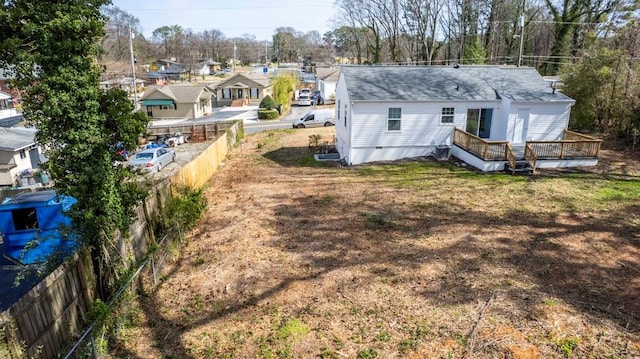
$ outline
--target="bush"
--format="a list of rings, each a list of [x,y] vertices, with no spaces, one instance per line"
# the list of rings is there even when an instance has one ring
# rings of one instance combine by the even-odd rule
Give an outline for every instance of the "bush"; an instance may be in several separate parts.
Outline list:
[[[277,105],[276,103],[271,96],[267,95],[262,100],[259,105],[259,108],[269,110],[271,110],[277,107]]]
[[[276,119],[280,116],[279,115],[278,111],[274,109],[270,109],[266,110],[258,110],[258,119],[262,119],[271,120]]]

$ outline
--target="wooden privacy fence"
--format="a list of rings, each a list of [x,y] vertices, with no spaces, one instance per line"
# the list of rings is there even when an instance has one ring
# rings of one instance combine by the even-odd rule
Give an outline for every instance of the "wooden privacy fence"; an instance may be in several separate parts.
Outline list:
[[[94,299],[94,280],[92,264],[88,251],[82,251],[75,254],[72,261],[58,268],[7,310],[0,315],[4,343],[0,343],[0,358],[19,358],[36,356],[40,358],[54,358],[60,350],[75,337],[85,321]]]
[[[193,122],[189,122],[170,125],[159,125],[147,127],[147,134],[150,136],[170,136],[176,133],[181,133],[192,142],[199,142],[211,140],[216,138],[227,130],[236,127],[241,126],[241,122],[237,121],[221,121],[217,122],[211,122],[205,123]]]
[[[27,357],[35,357],[44,359],[55,358],[72,344],[87,325],[87,315],[91,309],[95,298],[95,280],[92,261],[88,250],[81,250],[74,255],[71,260],[56,269],[8,309],[0,314],[0,359],[17,359]],[[130,226],[128,235],[116,235],[116,246],[121,257],[131,259],[124,264],[131,268],[146,256],[148,246],[153,235],[150,220],[151,216],[162,208],[172,192],[171,186],[201,186],[208,181],[224,159],[230,146],[235,145],[241,136],[242,122],[236,122],[227,128],[208,148],[166,180],[156,185],[142,205],[137,208],[138,219]]]

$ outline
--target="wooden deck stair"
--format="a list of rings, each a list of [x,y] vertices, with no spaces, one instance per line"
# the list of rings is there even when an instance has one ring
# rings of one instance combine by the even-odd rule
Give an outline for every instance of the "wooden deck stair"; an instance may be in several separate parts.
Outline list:
[[[504,172],[515,175],[520,174],[531,174],[533,173],[533,169],[528,161],[524,160],[518,160],[515,164],[515,168],[512,168],[511,164],[507,162],[506,164],[505,162]]]

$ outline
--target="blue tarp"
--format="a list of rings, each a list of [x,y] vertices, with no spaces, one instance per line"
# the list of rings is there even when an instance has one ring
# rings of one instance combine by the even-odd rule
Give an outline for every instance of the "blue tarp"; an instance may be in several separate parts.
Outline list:
[[[31,264],[44,262],[53,254],[65,256],[72,254],[79,243],[64,229],[71,227],[71,220],[65,213],[78,201],[72,197],[59,195],[53,190],[35,192],[19,194],[0,205],[0,232],[3,238],[5,255],[24,264]]]

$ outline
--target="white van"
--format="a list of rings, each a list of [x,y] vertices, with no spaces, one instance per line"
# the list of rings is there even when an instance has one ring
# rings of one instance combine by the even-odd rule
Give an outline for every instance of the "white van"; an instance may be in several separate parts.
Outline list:
[[[329,109],[316,109],[318,110],[313,110],[304,115],[303,117],[293,122],[293,128],[317,127],[324,126],[330,126],[335,125],[334,112]]]

